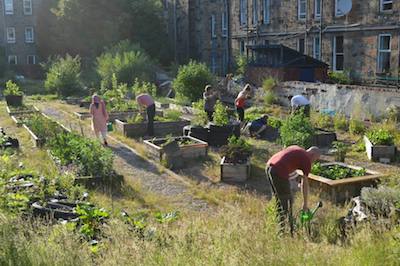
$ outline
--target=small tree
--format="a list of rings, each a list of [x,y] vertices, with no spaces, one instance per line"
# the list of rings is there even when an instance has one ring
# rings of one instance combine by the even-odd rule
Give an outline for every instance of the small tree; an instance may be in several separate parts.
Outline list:
[[[219,101],[216,102],[215,106],[214,121],[213,121],[215,125],[220,126],[224,126],[228,125],[229,121],[229,115],[225,106]]]
[[[307,118],[304,114],[300,113],[299,114],[295,114],[288,117],[282,124],[280,131],[281,139],[284,146],[297,145],[306,148],[310,147],[312,144],[312,140],[314,133],[314,129],[309,118]]]
[[[173,87],[177,93],[178,97],[185,98],[189,99],[190,101],[194,102],[201,98],[205,87],[208,84],[214,84],[214,77],[206,65],[202,63],[198,63],[194,61],[190,61],[189,64],[180,67],[176,78],[173,83]]]
[[[80,75],[81,77],[81,62],[79,56],[73,57],[67,54],[65,58],[59,58],[55,59],[49,68],[47,74],[45,83],[45,87],[50,93],[55,93],[59,96],[64,97],[75,95],[79,93],[81,88]]]
[[[244,75],[247,69],[248,64],[247,59],[247,57],[243,55],[239,55],[235,57],[236,69],[236,73],[240,75]]]

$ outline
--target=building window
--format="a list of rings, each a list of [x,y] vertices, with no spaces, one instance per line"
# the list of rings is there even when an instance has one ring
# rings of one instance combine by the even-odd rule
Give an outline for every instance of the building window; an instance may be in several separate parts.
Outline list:
[[[211,70],[213,74],[216,74],[217,69],[216,58],[216,54],[214,53],[212,53],[211,60]]]
[[[297,50],[298,48],[299,53],[304,54],[305,52],[305,39],[303,38],[299,38],[298,41],[297,46]]]
[[[247,0],[240,0],[240,23],[243,27],[243,25],[247,25]]]
[[[15,55],[9,55],[8,58],[8,63],[11,65],[17,65],[17,56]]]
[[[320,19],[321,17],[321,1],[323,0],[315,0],[314,11],[314,15],[315,19]]]
[[[25,42],[28,43],[33,43],[34,41],[34,32],[33,27],[29,27],[25,28]]]
[[[211,38],[216,38],[216,22],[215,15],[211,15]]]
[[[269,46],[270,45],[270,41],[268,40],[264,40],[264,45]]]
[[[243,55],[245,54],[245,43],[242,39],[240,42],[240,54]]]
[[[263,0],[263,23],[265,24],[269,24],[270,22],[270,0]]]
[[[8,27],[7,30],[7,42],[10,43],[14,43],[16,42],[16,38],[15,29],[14,27]]]
[[[392,10],[393,2],[392,0],[380,0],[380,10],[383,11],[387,11]]]
[[[344,40],[343,36],[335,36],[333,40],[333,70],[336,71],[343,71],[344,67]]]
[[[391,47],[391,35],[389,34],[381,34],[380,36],[379,34],[378,54],[378,73],[386,73],[390,72],[390,67]]]
[[[258,0],[253,0],[253,23],[251,24],[256,25],[258,24]]]
[[[4,0],[5,12],[6,15],[13,15],[14,13],[13,4],[13,0]]]
[[[23,6],[24,14],[27,15],[32,15],[32,1],[30,0],[23,0]]]
[[[32,65],[36,64],[36,56],[34,55],[28,55],[27,58],[27,63],[28,65]]]
[[[306,16],[307,0],[298,0],[298,18],[301,19],[306,19]]]
[[[221,23],[222,27],[222,35],[223,37],[227,37],[228,35],[228,21],[227,12],[223,12],[222,15]]]
[[[320,46],[320,40],[319,35],[318,37],[314,37],[313,46],[313,57],[316,59],[320,60],[321,55]]]

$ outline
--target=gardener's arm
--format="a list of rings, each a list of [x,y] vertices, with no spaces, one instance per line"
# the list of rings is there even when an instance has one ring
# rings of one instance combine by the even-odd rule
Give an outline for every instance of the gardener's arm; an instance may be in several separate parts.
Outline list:
[[[302,179],[302,185],[301,183],[303,198],[303,210],[308,210],[308,194],[309,188],[308,179],[308,175],[304,175],[304,177]]]

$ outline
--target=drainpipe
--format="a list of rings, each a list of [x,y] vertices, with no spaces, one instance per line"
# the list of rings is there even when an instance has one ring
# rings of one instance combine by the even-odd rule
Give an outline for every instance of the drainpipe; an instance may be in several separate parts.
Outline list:
[[[321,62],[323,59],[323,55],[322,57],[323,51],[323,45],[322,36],[323,16],[323,0],[321,0],[320,7],[320,34],[319,32],[320,38],[320,58]]]
[[[177,55],[177,0],[174,0],[174,9],[173,13],[174,23],[174,54],[176,64],[178,62]]]

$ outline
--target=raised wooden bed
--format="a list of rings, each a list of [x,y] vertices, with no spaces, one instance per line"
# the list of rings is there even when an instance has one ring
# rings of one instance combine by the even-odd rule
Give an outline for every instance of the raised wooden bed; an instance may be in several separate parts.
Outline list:
[[[110,112],[109,115],[109,120],[112,121],[118,119],[122,120],[127,119],[132,116],[137,114],[139,112],[135,111],[125,111],[121,112]],[[80,120],[84,120],[90,118],[91,118],[92,115],[88,112],[74,112],[74,115],[78,117]]]
[[[19,115],[30,114],[37,112],[39,112],[39,109],[35,106],[25,106],[28,108],[23,108],[16,110],[10,109],[10,108],[8,105],[6,108],[8,114],[11,116]]]
[[[370,141],[367,136],[364,136],[364,141],[366,149],[366,152],[369,160],[375,161],[390,162],[394,160],[395,159],[396,151],[396,146],[374,145]]]
[[[115,130],[120,133],[127,137],[133,138],[142,137],[146,135],[147,131],[147,122],[137,123],[128,123],[122,120],[116,119],[115,122]],[[175,135],[181,135],[184,127],[190,124],[190,121],[184,120],[179,121],[167,122],[162,122],[154,121],[154,132],[156,136],[165,136],[170,134]]]
[[[11,118],[16,125],[17,127],[21,127],[23,125],[23,121],[21,120],[19,116],[15,115],[12,115]]]
[[[83,98],[68,98],[66,100],[65,98],[65,102],[68,104],[73,105],[79,105],[81,103],[82,99]]]
[[[343,203],[353,198],[354,197],[359,196],[363,187],[368,187],[375,186],[379,180],[383,175],[377,172],[370,170],[366,169],[366,176],[346,178],[338,180],[334,180],[327,178],[311,174],[309,176],[309,183],[311,191],[320,192],[321,196],[335,203]],[[358,170],[362,169],[361,167],[353,166],[344,163],[334,162],[332,163],[323,163],[322,166],[333,165],[337,165],[346,167]],[[297,173],[301,174],[301,171]]]
[[[322,147],[330,147],[334,141],[337,141],[337,137],[335,132],[329,131],[322,129],[318,129],[317,127],[315,135],[313,137],[312,144],[313,146]]]
[[[28,132],[31,138],[34,145],[34,147],[41,148],[45,145],[46,141],[45,139],[37,137],[33,132],[34,131],[31,131],[29,127],[24,124],[23,126]]]
[[[172,137],[177,141],[179,148],[173,151],[173,157],[179,160],[181,165],[185,159],[193,159],[202,157],[206,157],[208,153],[208,144],[205,142],[189,136],[184,136],[182,137]],[[160,139],[149,140],[145,140],[144,142],[151,157],[155,160],[161,162],[165,160],[165,156],[168,151],[162,145],[169,140],[166,138],[158,138]],[[193,142],[189,144],[180,144],[178,143],[183,140]]]
[[[227,182],[243,182],[247,180],[250,176],[251,167],[250,160],[247,160],[247,162],[243,164],[235,164],[226,162],[226,157],[222,157],[220,165],[221,169],[221,180]]]
[[[228,139],[233,135],[237,137],[240,137],[240,124],[221,126],[217,126],[213,124],[209,124],[208,127],[209,131],[208,138],[208,142],[210,146],[217,146],[217,147],[225,145],[228,143]]]

